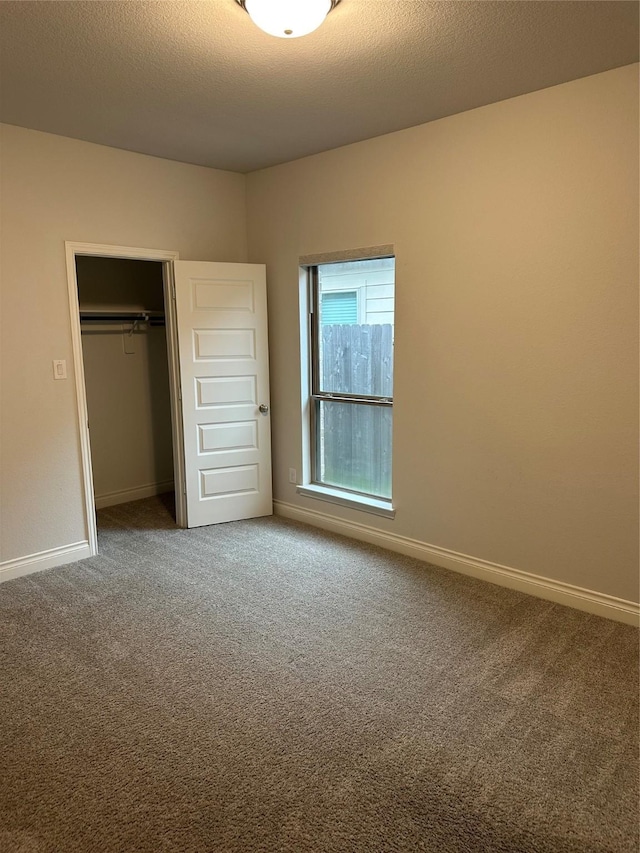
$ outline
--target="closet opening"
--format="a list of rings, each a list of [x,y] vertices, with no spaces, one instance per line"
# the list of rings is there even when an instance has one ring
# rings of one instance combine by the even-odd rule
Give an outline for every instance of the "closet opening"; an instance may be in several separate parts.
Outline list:
[[[167,265],[164,261],[76,254],[75,261],[83,370],[89,436],[93,494],[98,526],[108,523],[109,514],[98,511],[155,496],[176,521],[174,486],[174,436],[172,426],[172,400],[169,325],[165,305]],[[118,522],[127,524],[126,507],[120,507]],[[139,517],[140,504],[135,509]]]

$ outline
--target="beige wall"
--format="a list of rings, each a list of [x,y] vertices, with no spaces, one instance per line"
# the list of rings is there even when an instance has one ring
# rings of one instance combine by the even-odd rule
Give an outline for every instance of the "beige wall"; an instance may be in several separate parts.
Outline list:
[[[302,458],[298,300],[298,256],[394,243],[397,257],[394,464],[395,522],[331,506],[331,513],[476,557],[630,600],[638,601],[638,347],[638,67],[630,66],[249,175],[248,179],[250,260],[268,264],[275,499],[327,512],[328,506],[297,495],[287,480],[288,466],[300,469]]]
[[[89,420],[94,494],[100,507],[141,497],[133,491],[156,487],[166,490],[173,482],[173,463],[168,360],[165,327],[142,324],[134,331],[131,323],[91,323],[82,324],[82,348]],[[163,264],[156,262],[95,257],[78,257],[76,261],[80,310],[135,310],[163,311]]]
[[[638,243],[637,66],[630,66],[248,176],[250,260],[268,263],[275,498],[326,512],[328,505],[297,496],[287,481],[287,467],[301,468],[298,290],[298,256],[394,242],[397,254],[394,497],[398,515],[394,522],[331,506],[331,512],[445,548],[631,600],[638,600],[637,411]],[[180,164],[4,125],[1,138],[2,432],[2,560],[10,560],[85,539],[73,376],[54,383],[51,359],[72,359],[64,252],[64,240],[178,250],[185,259],[247,261],[244,176]]]
[[[85,531],[68,306],[64,240],[177,250],[183,259],[246,261],[245,178],[240,175],[172,162],[6,125],[0,136],[2,336],[2,420],[1,475],[2,493],[1,560],[8,560],[85,540]],[[53,382],[52,359],[67,359],[69,380]]]

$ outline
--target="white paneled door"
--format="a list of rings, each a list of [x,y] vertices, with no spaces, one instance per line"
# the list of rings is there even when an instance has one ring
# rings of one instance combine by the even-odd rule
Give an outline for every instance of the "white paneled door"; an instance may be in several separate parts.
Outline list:
[[[174,266],[184,445],[187,527],[194,527],[272,514],[272,501],[266,288],[265,265],[175,261]]]

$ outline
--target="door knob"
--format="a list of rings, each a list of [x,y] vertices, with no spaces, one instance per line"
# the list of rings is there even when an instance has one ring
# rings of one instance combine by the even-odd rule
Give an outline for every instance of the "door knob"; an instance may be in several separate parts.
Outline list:
[[[262,414],[267,414],[269,411],[269,407],[268,405],[263,403],[259,405],[259,412]]]

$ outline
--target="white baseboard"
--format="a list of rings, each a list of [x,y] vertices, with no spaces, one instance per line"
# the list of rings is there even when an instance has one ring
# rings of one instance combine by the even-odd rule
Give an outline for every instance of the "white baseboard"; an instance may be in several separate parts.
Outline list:
[[[0,582],[2,582],[47,569],[77,561],[92,556],[89,544],[87,540],[51,549],[0,563]]]
[[[480,559],[385,531],[314,510],[303,508],[281,501],[274,501],[274,510],[276,514],[388,549],[451,570],[502,586],[524,592],[537,597],[631,625],[640,626],[640,605],[636,603]]]
[[[95,503],[96,509],[100,509],[165,493],[174,490],[174,481],[170,480],[165,482],[143,485],[145,486],[131,488],[95,496]]]

